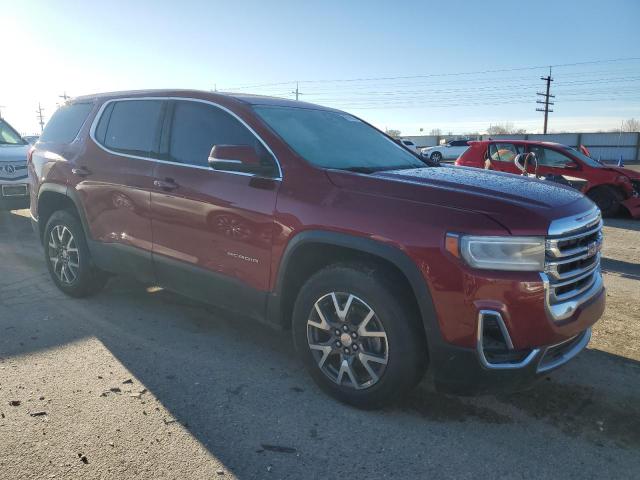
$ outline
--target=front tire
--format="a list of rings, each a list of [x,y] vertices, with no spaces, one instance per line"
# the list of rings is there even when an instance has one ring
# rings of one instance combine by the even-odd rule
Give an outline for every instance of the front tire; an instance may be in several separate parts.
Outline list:
[[[78,218],[67,211],[56,211],[51,216],[45,228],[43,241],[46,263],[52,279],[58,288],[67,295],[75,297],[85,297],[96,293],[103,288],[108,279],[107,274],[96,267],[92,262],[82,226]]]
[[[622,197],[619,191],[612,187],[606,185],[597,187],[588,192],[587,196],[599,207],[604,217],[609,217],[614,216],[620,212]]]
[[[331,265],[313,275],[303,286],[295,303],[293,315],[293,335],[298,354],[312,377],[323,390],[341,401],[362,408],[377,408],[401,398],[421,380],[427,364],[426,342],[417,314],[407,300],[408,292],[401,292],[389,281],[386,273],[369,265]]]
[[[433,152],[430,157],[431,161],[437,164],[439,164],[442,160],[442,154],[439,152]]]

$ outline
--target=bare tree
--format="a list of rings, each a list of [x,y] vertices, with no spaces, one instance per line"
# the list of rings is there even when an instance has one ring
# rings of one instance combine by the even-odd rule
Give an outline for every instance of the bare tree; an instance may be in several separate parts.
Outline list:
[[[622,131],[625,132],[640,132],[640,120],[634,119],[636,118],[630,118],[632,119],[625,120],[622,124]]]
[[[437,128],[434,128],[433,130],[432,128],[429,134],[429,135],[434,136],[441,136],[442,134],[442,133],[441,129]]]
[[[494,135],[517,134],[526,134],[526,129],[521,128],[517,129],[512,122],[506,122],[502,124],[490,125],[487,131],[487,135]]]
[[[398,138],[401,134],[401,131],[396,129],[386,129],[385,133],[390,136],[394,138]]]

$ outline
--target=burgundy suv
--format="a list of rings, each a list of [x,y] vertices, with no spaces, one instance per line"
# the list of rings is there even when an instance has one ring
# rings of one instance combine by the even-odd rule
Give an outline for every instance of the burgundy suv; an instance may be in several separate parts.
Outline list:
[[[419,157],[367,123],[347,113],[306,103],[265,97],[174,90],[128,92],[81,97],[58,109],[29,158],[31,211],[53,281],[64,293],[79,297],[98,292],[110,274],[128,274],[191,297],[213,303],[279,327],[291,328],[300,357],[320,386],[340,400],[360,406],[379,405],[400,397],[420,380],[428,366],[438,387],[456,391],[474,391],[523,385],[570,360],[589,343],[591,327],[604,312],[605,294],[600,271],[601,220],[598,208],[580,192],[553,183],[482,170],[426,166]]]

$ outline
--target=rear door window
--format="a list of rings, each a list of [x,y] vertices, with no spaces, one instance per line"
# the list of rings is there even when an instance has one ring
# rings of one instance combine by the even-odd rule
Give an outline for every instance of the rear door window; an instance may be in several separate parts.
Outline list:
[[[109,149],[119,153],[143,157],[157,157],[161,123],[163,115],[163,108],[165,103],[161,100],[123,100],[113,102],[113,106],[109,106],[105,109],[95,132],[96,139]]]
[[[522,152],[516,145],[509,143],[492,143],[489,148],[490,157],[492,161],[513,162],[515,156]]]
[[[84,103],[73,103],[62,106],[56,111],[47,124],[42,134],[39,139],[40,142],[65,143],[71,143],[77,136],[93,107],[93,103],[86,102]]]

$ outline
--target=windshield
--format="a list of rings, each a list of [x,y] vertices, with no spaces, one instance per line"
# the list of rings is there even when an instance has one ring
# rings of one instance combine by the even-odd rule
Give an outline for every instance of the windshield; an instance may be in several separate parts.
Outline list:
[[[603,166],[601,163],[594,159],[573,148],[569,147],[564,147],[565,150],[575,157],[579,158],[583,162],[587,165],[591,167],[599,168]]]
[[[377,130],[351,115],[344,113],[313,109],[292,107],[259,106],[253,109],[295,152],[314,165],[325,168],[350,170],[368,173],[376,171],[426,167],[425,163]]]
[[[17,132],[4,120],[0,119],[0,145],[25,145],[27,144]]]

